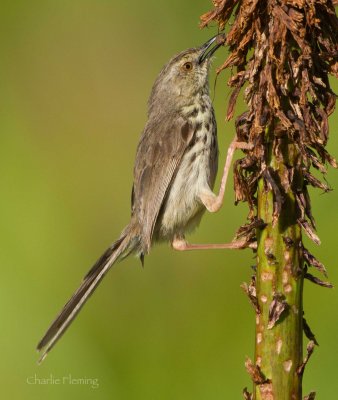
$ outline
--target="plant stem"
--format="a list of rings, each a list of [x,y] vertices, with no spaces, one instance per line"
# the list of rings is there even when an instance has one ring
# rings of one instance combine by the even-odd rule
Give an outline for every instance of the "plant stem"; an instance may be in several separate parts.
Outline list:
[[[256,332],[255,363],[260,369],[265,380],[254,384],[254,400],[302,400],[302,374],[297,372],[302,362],[303,306],[302,302],[303,274],[301,238],[301,230],[297,222],[297,212],[296,201],[291,188],[289,192],[285,193],[281,211],[278,220],[274,221],[274,196],[261,178],[258,185],[258,216],[268,225],[257,233],[258,242],[256,284],[256,293],[260,312],[256,316]],[[270,142],[267,164],[276,175],[275,180],[282,180],[288,166],[295,166],[297,156],[294,152],[294,146],[280,139],[274,138],[270,136]],[[276,145],[282,146],[283,160],[278,160],[273,150]]]
[[[228,83],[233,89],[228,105],[227,118],[231,120],[240,90],[245,86],[245,100],[249,108],[236,119],[236,131],[238,140],[252,146],[242,159],[236,161],[234,169],[235,202],[248,201],[250,222],[240,227],[237,235],[245,236],[249,243],[256,235],[249,228],[256,229],[257,247],[257,270],[255,278],[248,284],[242,285],[256,311],[256,336],[255,363],[248,359],[245,365],[254,382],[254,396],[244,389],[243,393],[245,400],[302,400],[302,375],[306,364],[313,351],[316,339],[303,317],[302,291],[304,277],[318,285],[330,288],[331,284],[320,279],[307,272],[308,267],[313,267],[326,276],[325,266],[302,246],[301,228],[314,243],[321,244],[317,235],[307,185],[329,192],[330,187],[312,174],[313,168],[326,175],[326,164],[338,169],[338,162],[327,152],[326,147],[329,136],[328,119],[335,109],[336,96],[330,86],[329,74],[338,77],[337,67],[338,21],[333,2],[329,0],[288,1],[284,0],[213,0],[214,8],[201,16],[201,26],[206,26],[213,21],[217,23],[221,32],[228,23],[226,31],[226,42],[230,53],[217,72],[230,68],[232,73]],[[306,357],[302,361],[302,329],[309,339]],[[313,400],[316,392],[312,392],[304,399]]]

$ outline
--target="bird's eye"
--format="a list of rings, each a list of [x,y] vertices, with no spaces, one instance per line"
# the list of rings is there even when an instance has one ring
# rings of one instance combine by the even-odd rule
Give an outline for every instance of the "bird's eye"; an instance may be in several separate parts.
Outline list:
[[[193,67],[192,63],[191,62],[187,62],[183,64],[183,69],[186,71],[191,71]]]

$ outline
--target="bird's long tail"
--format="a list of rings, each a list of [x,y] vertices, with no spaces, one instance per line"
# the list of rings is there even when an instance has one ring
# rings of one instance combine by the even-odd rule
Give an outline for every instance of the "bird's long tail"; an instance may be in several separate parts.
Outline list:
[[[60,313],[56,318],[38,344],[37,349],[41,354],[39,361],[40,364],[67,329],[79,312],[87,300],[97,287],[107,272],[116,262],[121,260],[137,249],[139,243],[136,235],[131,233],[129,226],[117,241],[113,243],[97,261],[84,278],[80,286],[65,305]]]

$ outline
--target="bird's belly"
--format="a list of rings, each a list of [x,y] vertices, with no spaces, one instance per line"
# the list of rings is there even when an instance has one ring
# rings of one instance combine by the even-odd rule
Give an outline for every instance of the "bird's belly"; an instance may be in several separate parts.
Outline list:
[[[188,150],[183,157],[175,177],[170,187],[165,201],[162,207],[156,226],[157,240],[171,240],[175,235],[182,236],[185,232],[193,230],[198,225],[205,210],[204,206],[200,201],[198,195],[207,184],[212,190],[217,170],[217,161],[218,155],[217,142],[215,133],[212,129],[211,132],[201,132],[196,138],[195,142]]]

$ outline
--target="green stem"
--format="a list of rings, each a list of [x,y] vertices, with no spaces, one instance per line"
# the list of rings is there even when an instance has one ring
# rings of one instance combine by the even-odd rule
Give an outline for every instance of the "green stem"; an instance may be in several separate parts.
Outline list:
[[[260,311],[256,316],[256,333],[255,362],[262,372],[265,382],[255,382],[254,393],[254,400],[302,400],[302,376],[296,372],[302,362],[302,334],[303,306],[302,302],[303,274],[301,243],[301,230],[297,223],[297,211],[296,202],[291,189],[285,196],[281,211],[277,221],[273,221],[274,209],[273,205],[274,199],[272,191],[267,188],[261,177],[258,187],[258,216],[268,225],[258,232],[258,240],[256,286],[256,293]],[[277,160],[273,150],[273,144],[270,145],[270,154],[268,158],[268,165],[278,178],[282,179],[286,167],[285,164],[295,166],[297,157],[294,153],[294,146],[274,138],[270,138],[283,147],[283,161]],[[284,304],[285,308],[274,325],[269,316],[269,310],[273,301],[277,309]]]

